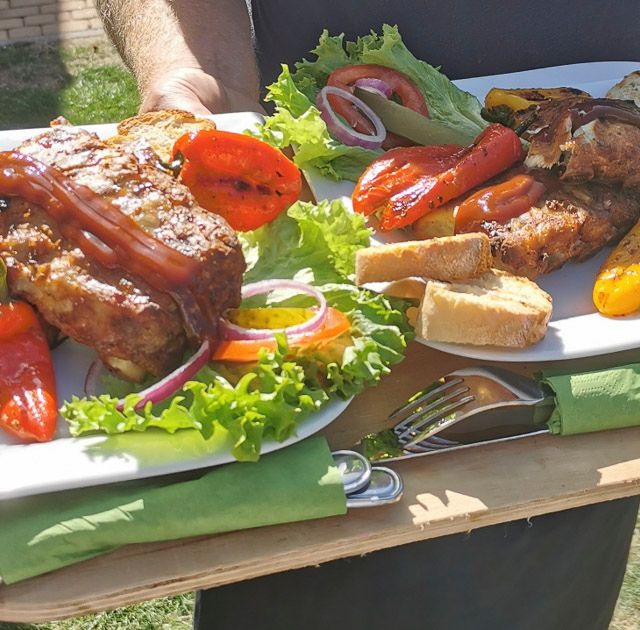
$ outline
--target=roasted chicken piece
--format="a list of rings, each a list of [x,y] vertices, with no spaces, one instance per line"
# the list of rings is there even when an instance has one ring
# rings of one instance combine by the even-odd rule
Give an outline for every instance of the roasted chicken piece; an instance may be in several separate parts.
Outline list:
[[[583,260],[608,244],[620,239],[640,217],[640,110],[634,104],[615,100],[574,96],[538,104],[520,113],[528,122],[526,137],[530,143],[524,166],[528,173],[545,184],[548,192],[528,211],[504,222],[484,221],[480,228],[489,235],[496,266],[530,278],[555,270],[567,262]]]
[[[568,182],[600,181],[625,188],[640,187],[640,128],[614,121],[604,120],[595,120],[577,129],[567,149],[562,179]]]
[[[154,289],[142,280],[120,269],[107,269],[89,258],[73,243],[63,237],[56,222],[42,208],[15,197],[0,213],[0,255],[7,263],[11,293],[35,305],[45,320],[76,340],[95,348],[103,362],[125,378],[140,380],[147,374],[162,376],[181,362],[187,343],[181,305],[167,294]],[[75,182],[88,187],[115,205],[145,231],[172,248],[201,263],[197,281],[213,312],[220,313],[239,304],[244,261],[238,239],[223,219],[198,207],[188,189],[168,174],[148,164],[142,164],[125,148],[110,146],[91,133],[68,125],[58,125],[15,149],[55,168]]]
[[[541,274],[550,272],[570,261],[582,261],[606,245],[620,239],[640,217],[640,191],[624,190],[594,183],[577,185],[560,183],[553,191],[546,194],[533,209],[503,223],[485,222],[480,226],[490,239],[495,266],[532,279]]]
[[[530,168],[556,169],[563,180],[574,183],[596,181],[616,186],[633,187],[640,185],[640,109],[631,103],[609,99],[594,99],[575,97],[549,102],[536,106],[534,116],[529,119],[527,132],[530,145],[524,165]]]

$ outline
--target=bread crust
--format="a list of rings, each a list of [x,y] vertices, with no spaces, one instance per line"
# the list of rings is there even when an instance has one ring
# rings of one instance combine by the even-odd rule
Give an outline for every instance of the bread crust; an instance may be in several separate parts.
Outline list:
[[[469,233],[454,236],[435,238],[422,241],[409,241],[365,248],[356,252],[356,283],[360,285],[365,283],[394,281],[413,276],[432,278],[438,280],[453,281],[476,277],[491,268],[492,259],[489,237],[484,233]]]
[[[117,127],[117,135],[107,140],[108,145],[138,145],[142,143],[146,143],[163,162],[170,162],[172,158],[172,151],[175,141],[184,134],[204,130],[215,130],[217,125],[211,120],[195,116],[189,112],[177,109],[171,109],[144,113],[127,119],[119,123]]]
[[[425,340],[480,345],[491,345],[518,348],[526,347],[538,342],[544,337],[552,309],[552,298],[530,280],[497,270],[490,270],[477,278],[461,283],[449,283],[433,280],[427,281],[424,296],[420,306],[416,324],[416,333]]]

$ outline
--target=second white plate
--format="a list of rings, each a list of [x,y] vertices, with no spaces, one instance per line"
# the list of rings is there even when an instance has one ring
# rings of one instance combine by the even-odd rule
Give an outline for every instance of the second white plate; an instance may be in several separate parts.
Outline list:
[[[640,317],[636,315],[619,318],[607,318],[597,313],[591,298],[594,279],[601,264],[608,253],[606,249],[584,263],[566,265],[557,271],[538,278],[537,283],[553,297],[553,313],[547,334],[540,343],[526,349],[509,349],[494,347],[420,341],[434,348],[457,355],[489,361],[522,362],[554,361],[601,355],[640,347]],[[573,87],[584,90],[595,96],[602,96],[625,75],[640,68],[640,62],[596,62],[561,66],[514,73],[466,79],[454,82],[460,87],[472,93],[482,101],[488,90],[494,87],[513,88]],[[312,172],[308,174],[310,185],[317,199],[343,197],[350,197],[354,185],[350,182],[332,182]]]

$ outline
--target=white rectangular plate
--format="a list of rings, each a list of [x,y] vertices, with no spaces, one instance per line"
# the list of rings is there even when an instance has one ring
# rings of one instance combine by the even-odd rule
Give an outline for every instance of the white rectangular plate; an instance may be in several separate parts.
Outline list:
[[[491,361],[524,362],[553,361],[601,355],[640,347],[640,316],[634,315],[621,318],[608,318],[597,313],[591,298],[594,279],[609,250],[605,250],[583,263],[566,265],[557,271],[540,277],[536,282],[553,297],[553,313],[547,334],[541,342],[529,348],[516,349],[421,341],[427,345],[457,355]],[[482,101],[491,87],[520,88],[572,87],[584,90],[594,96],[604,96],[607,90],[629,73],[640,69],[640,62],[600,62],[576,64],[454,81],[461,88],[472,93]],[[350,198],[354,185],[350,182],[333,182],[314,172],[307,174],[313,192],[317,199],[343,197]]]
[[[198,431],[180,431],[172,435],[156,430],[112,436],[70,437],[65,421],[59,420],[57,434],[52,442],[39,444],[20,444],[0,430],[0,500],[4,499],[155,476],[229,463],[235,461],[230,452],[232,444],[226,432],[220,431],[209,440],[204,440]],[[59,402],[70,399],[73,394],[83,396],[85,374],[96,355],[87,347],[68,341],[53,352]],[[317,432],[342,413],[350,401],[335,400],[302,422],[295,436],[281,443],[271,440],[263,442],[262,452],[266,453],[288,446]],[[220,129],[239,133],[262,120],[261,115],[253,113],[231,113],[211,117]],[[39,133],[45,129],[0,131],[0,150],[11,150],[22,141]],[[90,125],[85,127],[103,137],[115,134],[116,125]]]

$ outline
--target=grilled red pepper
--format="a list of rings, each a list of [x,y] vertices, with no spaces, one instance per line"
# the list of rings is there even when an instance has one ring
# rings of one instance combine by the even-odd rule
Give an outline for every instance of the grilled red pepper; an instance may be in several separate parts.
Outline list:
[[[525,157],[520,140],[513,130],[498,124],[486,128],[470,146],[454,151],[454,147],[427,146],[393,150],[372,163],[361,177],[353,194],[353,206],[356,211],[366,215],[381,209],[380,230],[389,230],[409,225],[432,210],[463,194],[502,172]],[[372,195],[366,190],[373,179],[378,188],[385,191],[383,195]]]
[[[6,268],[0,258],[0,426],[25,442],[42,442],[51,440],[55,431],[58,412],[56,399],[55,378],[48,345],[42,328],[32,307],[24,302],[9,302],[6,284]]]
[[[478,191],[463,201],[457,208],[455,216],[455,233],[474,231],[478,230],[483,221],[495,221],[499,223],[504,223],[508,220],[530,210],[545,192],[545,185],[528,175],[518,174],[504,182],[482,189]]]
[[[300,171],[284,154],[264,142],[241,134],[214,130],[185,135],[178,139],[173,148],[174,159],[180,155],[184,159],[180,176],[184,184],[188,186],[201,206],[224,217],[232,228],[241,231],[253,230],[273,220],[297,200],[300,194],[302,183]]]

